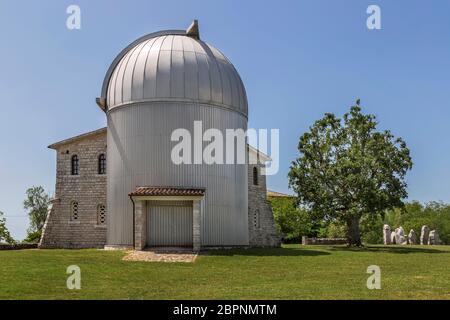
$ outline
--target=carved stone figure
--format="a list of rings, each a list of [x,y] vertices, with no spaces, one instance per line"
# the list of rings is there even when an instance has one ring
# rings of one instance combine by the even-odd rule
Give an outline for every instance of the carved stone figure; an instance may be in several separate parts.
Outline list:
[[[395,231],[393,232],[391,232],[391,244],[397,244],[396,239],[397,235]]]
[[[411,229],[408,236],[408,243],[412,245],[418,244],[417,243],[417,236],[414,230],[412,229]]]
[[[437,231],[435,230],[431,230],[429,234],[428,244],[431,245],[439,245],[440,243],[440,239]]]
[[[403,227],[400,226],[400,227],[396,229],[397,238],[396,239],[397,244],[406,245],[407,243],[407,236],[406,238],[405,233]]]
[[[404,245],[408,244],[408,239],[405,235],[405,230],[401,226],[396,230],[398,230],[397,235],[398,233],[398,244]]]
[[[423,225],[421,229],[420,242],[421,245],[424,245],[428,244],[429,233],[429,229],[428,226],[424,225]]]
[[[383,239],[384,245],[388,245],[391,244],[391,229],[389,225],[385,224],[383,227]]]

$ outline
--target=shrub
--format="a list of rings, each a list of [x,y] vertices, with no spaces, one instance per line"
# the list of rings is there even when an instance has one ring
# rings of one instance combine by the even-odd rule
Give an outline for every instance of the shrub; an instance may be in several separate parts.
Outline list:
[[[383,218],[372,220],[363,219],[361,222],[361,228],[364,239],[366,243],[382,243],[382,229],[384,224],[388,224],[392,230],[401,226],[405,229],[406,236],[412,228],[419,238],[422,225],[427,225],[431,230],[436,229],[443,244],[450,244],[450,205],[439,202],[431,202],[424,205],[416,201],[405,204],[405,208],[397,208],[387,211]]]
[[[22,242],[23,243],[38,243],[40,239],[41,235],[41,230],[33,232],[29,232],[28,231],[27,236]]]
[[[304,235],[310,235],[312,226],[312,223],[308,216],[306,211],[295,207],[295,198],[274,198],[269,200],[271,204],[277,229],[283,236],[284,242],[299,242]]]

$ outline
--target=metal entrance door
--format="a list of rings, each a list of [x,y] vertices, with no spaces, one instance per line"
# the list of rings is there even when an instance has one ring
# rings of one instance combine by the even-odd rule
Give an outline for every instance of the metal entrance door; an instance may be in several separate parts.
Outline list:
[[[191,201],[150,201],[147,206],[147,246],[193,246],[193,210]]]

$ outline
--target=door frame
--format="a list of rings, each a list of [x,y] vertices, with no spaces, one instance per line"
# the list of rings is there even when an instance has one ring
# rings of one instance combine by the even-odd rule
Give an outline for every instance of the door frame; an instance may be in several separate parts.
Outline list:
[[[192,247],[193,251],[199,251],[201,248],[201,222],[203,214],[203,200],[204,196],[130,196],[130,197],[134,204],[134,220],[133,224],[134,230],[134,250],[144,250],[147,244],[147,209],[148,201],[192,201],[192,210],[193,220],[192,226],[193,230],[192,234],[193,236]]]

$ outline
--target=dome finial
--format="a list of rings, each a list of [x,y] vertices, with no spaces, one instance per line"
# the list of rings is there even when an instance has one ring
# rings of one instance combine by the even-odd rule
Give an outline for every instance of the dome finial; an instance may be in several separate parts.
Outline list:
[[[198,40],[200,39],[198,23],[198,20],[194,20],[191,24],[186,31],[186,35],[190,37],[194,38]]]

